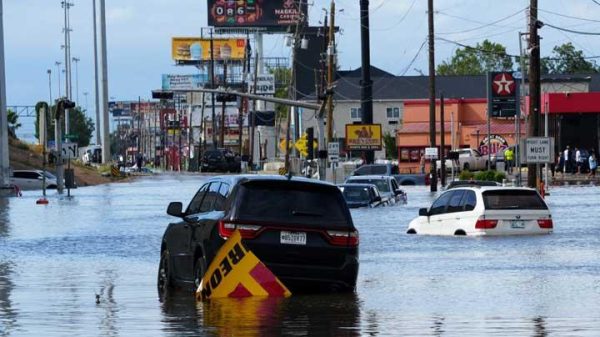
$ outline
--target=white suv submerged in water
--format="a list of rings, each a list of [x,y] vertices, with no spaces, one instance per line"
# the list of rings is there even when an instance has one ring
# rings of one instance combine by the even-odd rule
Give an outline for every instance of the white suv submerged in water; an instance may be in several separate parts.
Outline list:
[[[507,187],[458,187],[446,191],[437,198],[429,209],[423,208],[419,210],[419,217],[411,221],[407,229],[407,234],[450,235],[472,235],[476,236],[489,235],[505,235],[544,234],[551,233],[553,229],[552,217],[547,205],[536,190],[527,188]]]

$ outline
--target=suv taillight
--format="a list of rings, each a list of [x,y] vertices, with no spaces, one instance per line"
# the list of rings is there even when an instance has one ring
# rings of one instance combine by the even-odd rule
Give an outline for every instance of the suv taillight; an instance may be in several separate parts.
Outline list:
[[[553,223],[552,219],[538,219],[537,221],[540,228],[547,229],[552,229],[553,227]]]
[[[328,230],[326,232],[328,241],[333,245],[338,246],[350,246],[354,247],[359,245],[359,235],[358,231],[340,231]]]
[[[476,230],[477,229],[492,229],[496,227],[498,222],[498,220],[494,220],[478,219],[475,225]]]
[[[235,230],[239,230],[240,234],[243,239],[250,239],[254,238],[258,235],[262,228],[262,226],[246,224],[241,224],[226,222],[221,219],[218,224],[219,235],[223,238],[229,238],[233,234]]]

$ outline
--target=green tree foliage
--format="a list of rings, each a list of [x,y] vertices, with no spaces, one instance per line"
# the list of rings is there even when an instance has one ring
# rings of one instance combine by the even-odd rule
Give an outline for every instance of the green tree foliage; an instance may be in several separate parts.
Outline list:
[[[22,126],[18,121],[18,117],[17,113],[10,109],[7,110],[7,115],[8,127],[9,135],[15,138],[16,138],[16,130]]]
[[[593,60],[591,61],[586,60],[582,50],[576,50],[572,43],[570,42],[553,48],[552,56],[548,57],[542,58],[541,63],[541,70],[543,74],[565,74],[588,73],[596,73],[600,72],[600,68]]]
[[[466,47],[457,49],[454,55],[449,61],[444,61],[437,66],[436,73],[440,75],[482,75],[489,71],[511,71],[513,68],[513,62],[511,57],[506,54],[506,49],[503,45],[491,42],[486,39],[481,44],[479,43],[474,47]]]
[[[393,136],[388,132],[386,132],[383,136],[383,140],[385,148],[386,156],[387,159],[397,159],[398,157],[398,149],[396,143],[396,138]]]
[[[77,108],[71,109],[69,113],[70,129],[70,134],[73,136],[70,140],[78,144],[79,147],[84,147],[89,145],[95,126],[91,118],[85,116],[85,110],[78,106]],[[53,106],[49,109],[53,112],[47,116],[47,137],[49,141],[55,140],[55,133],[54,129],[56,120],[54,118],[56,111],[56,106]],[[40,102],[36,107],[36,113],[35,136],[39,140],[39,118],[40,108],[39,110]],[[62,118],[61,121],[62,133],[65,134],[64,121]]]
[[[275,76],[275,86],[276,88],[274,96],[278,98],[289,98],[289,87],[291,84],[291,77],[292,73],[291,68],[273,68],[268,71]],[[276,104],[275,109],[277,113],[277,118],[283,118],[287,117],[288,106],[280,104]]]

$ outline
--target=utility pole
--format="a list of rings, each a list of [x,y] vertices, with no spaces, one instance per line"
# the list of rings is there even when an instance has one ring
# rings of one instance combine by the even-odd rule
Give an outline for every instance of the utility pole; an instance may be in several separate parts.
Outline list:
[[[100,126],[100,104],[99,89],[98,52],[97,29],[96,0],[93,0],[93,23],[94,45],[94,57],[95,93],[95,113],[96,117],[95,134],[96,138],[95,145],[101,145]]]
[[[254,163],[255,155],[254,157],[255,151],[255,132],[256,122],[257,104],[257,100],[253,98],[253,109],[251,121],[250,142],[250,167],[252,167]],[[257,88],[257,82],[259,67],[259,54],[257,51],[255,54],[255,62],[254,73],[253,86],[254,90],[253,94],[257,95],[256,94]],[[260,163],[260,155],[257,162]],[[260,149],[260,142],[259,147]]]
[[[105,4],[105,0],[100,0],[100,36],[102,53],[101,54],[102,78],[102,99],[103,121],[102,159],[102,163],[109,163],[111,158],[110,147],[109,128],[108,93],[107,57],[106,25]]]
[[[57,66],[57,70],[58,88],[58,97],[59,99],[62,97],[61,88],[60,80],[61,76],[60,73],[61,73],[60,69],[60,65],[63,64],[59,61],[56,61],[55,64]]]
[[[6,84],[5,65],[4,42],[3,19],[3,2],[0,0],[0,187],[8,185],[10,176],[9,167],[8,127],[6,101]]]
[[[211,28],[210,33],[210,83],[211,89],[215,89],[215,71],[214,48],[213,31]],[[212,136],[213,150],[217,150],[216,124],[217,126],[216,119],[215,95],[213,92],[211,95],[212,117],[211,115],[212,127]]]
[[[65,95],[67,99],[71,100],[72,98],[71,69],[70,44],[70,30],[71,32],[70,23],[69,13],[70,7],[74,5],[66,1],[62,1],[61,3],[64,10],[64,35],[65,43],[64,41],[65,61]],[[70,134],[70,129],[69,108],[65,112],[65,134],[68,135]]]
[[[327,118],[327,143],[331,142],[333,137],[333,114],[334,110],[333,99],[333,88],[335,61],[335,1],[333,0],[331,1],[330,16],[330,22],[328,38],[329,43],[328,50],[328,65],[327,88],[328,97]]]
[[[75,57],[73,57],[72,60],[75,64],[76,90],[76,103],[78,106],[82,106],[81,105],[79,101],[79,95],[78,76],[78,64],[80,60],[79,58]]]
[[[227,95],[223,95],[222,109],[220,131],[220,144],[221,148],[225,148],[225,133],[226,111],[226,107],[228,98]],[[227,62],[228,61],[224,60],[223,69],[224,83],[224,87],[226,90],[227,86]]]
[[[372,83],[370,69],[371,64],[370,61],[369,13],[369,0],[360,0],[360,13],[361,35],[361,57],[362,61],[361,66],[362,75],[361,90],[361,110],[362,114],[361,119],[362,124],[373,124],[373,104]],[[374,150],[368,150],[364,152],[366,164],[372,164],[374,161]]]
[[[442,187],[446,186],[445,157],[445,105],[444,96],[442,92],[440,95],[440,151],[439,155],[440,161],[440,175],[441,183]]]
[[[433,0],[428,0],[428,6],[429,46],[429,106],[430,128],[430,147],[436,147],[436,141],[435,108],[436,104],[435,79],[435,66],[434,43],[434,23]],[[430,188],[431,192],[437,192],[437,179],[436,160],[432,158],[430,167],[431,175],[431,181]]]
[[[529,24],[530,32],[528,48],[530,51],[529,78],[529,93],[530,97],[529,108],[529,114],[528,137],[535,137],[540,135],[539,124],[541,107],[540,98],[541,94],[540,83],[540,41],[538,33],[539,24],[537,20],[538,4],[538,0],[530,0],[530,11]],[[528,187],[538,187],[538,171],[539,165],[535,164],[528,164]]]

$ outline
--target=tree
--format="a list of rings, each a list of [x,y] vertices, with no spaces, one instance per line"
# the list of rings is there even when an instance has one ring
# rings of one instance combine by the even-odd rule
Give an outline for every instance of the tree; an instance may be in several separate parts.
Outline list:
[[[270,68],[270,73],[274,75],[276,88],[274,96],[278,98],[289,98],[289,88],[291,81],[291,68]],[[277,113],[277,118],[283,118],[287,117],[288,106],[280,104],[276,104],[275,109]]]
[[[553,47],[552,57],[541,58],[541,70],[543,74],[565,74],[588,73],[596,73],[600,72],[600,68],[596,65],[595,61],[587,61],[582,51],[580,50],[576,50],[572,43],[569,42],[562,45]]]
[[[479,43],[474,47],[466,47],[457,49],[453,57],[448,61],[444,61],[436,68],[436,73],[440,75],[482,75],[489,71],[511,71],[513,67],[512,57],[506,54],[506,49],[503,45],[491,42],[486,39],[480,45]]]
[[[9,109],[7,111],[7,115],[8,127],[9,135],[15,138],[16,138],[16,130],[22,126],[18,121],[18,115],[13,110]]]
[[[396,137],[392,136],[389,132],[386,132],[383,136],[383,140],[387,159],[397,159],[398,157],[398,149],[396,143]]]
[[[84,147],[89,145],[95,126],[91,118],[85,116],[85,110],[78,106],[78,107],[69,110],[70,133],[72,136],[70,140],[78,144],[79,147]],[[49,141],[55,140],[54,126],[56,121],[54,118],[56,111],[56,106],[53,106],[49,109],[53,112],[47,116],[47,137]],[[39,110],[40,102],[36,107],[36,114],[35,137],[39,139]],[[61,119],[61,127],[62,133],[65,137],[64,119]]]

